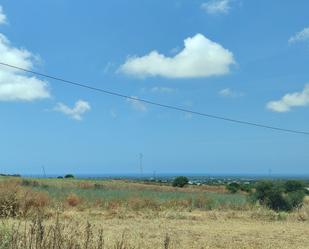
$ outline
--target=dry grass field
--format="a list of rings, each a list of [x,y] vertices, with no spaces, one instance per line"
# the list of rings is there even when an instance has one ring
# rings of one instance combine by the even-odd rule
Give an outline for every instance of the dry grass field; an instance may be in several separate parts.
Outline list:
[[[166,248],[195,248],[199,249],[206,248],[227,248],[234,249],[245,248],[251,249],[278,248],[300,248],[304,249],[309,247],[309,223],[299,220],[295,217],[287,217],[283,220],[278,220],[273,213],[263,210],[258,214],[259,211],[248,211],[244,212],[238,211],[204,211],[182,212],[174,212],[154,213],[150,212],[134,213],[121,213],[111,215],[98,212],[75,212],[73,211],[64,213],[65,219],[82,227],[88,222],[98,228],[103,228],[106,247],[111,249],[124,233],[127,248],[164,248],[164,243],[167,235],[169,239],[169,244]]]
[[[1,201],[1,208],[0,249],[7,249],[41,249],[58,248],[65,249],[70,248],[105,249],[149,249],[158,248],[185,249],[194,248],[198,249],[207,248],[215,249],[224,248],[234,249],[245,248],[251,249],[278,248],[283,249],[287,248],[304,249],[309,248],[309,200],[305,199],[305,205],[299,210],[289,213],[277,213],[257,205],[247,203],[245,194],[239,194],[233,195],[225,193],[224,189],[218,187],[218,192],[209,190],[214,187],[176,189],[168,186],[154,186],[122,181],[103,181],[99,182],[91,181],[65,180],[2,180],[0,186],[0,197],[7,202]],[[2,209],[5,203],[7,209],[5,214]]]

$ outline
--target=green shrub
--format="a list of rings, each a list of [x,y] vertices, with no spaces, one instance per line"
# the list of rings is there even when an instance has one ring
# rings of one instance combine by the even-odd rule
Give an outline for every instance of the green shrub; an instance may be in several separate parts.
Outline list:
[[[227,190],[231,193],[235,193],[239,191],[240,189],[240,184],[235,182],[231,182],[233,183],[230,183],[226,185]]]
[[[258,201],[262,204],[276,211],[290,211],[294,209],[298,208],[302,206],[305,195],[304,190],[299,190],[304,188],[300,184],[295,181],[288,181],[283,184],[283,188],[281,185],[270,182],[259,182],[256,186],[256,191],[252,196],[254,201]]]
[[[287,197],[291,207],[294,209],[299,208],[303,205],[303,201],[305,196],[305,192],[302,190],[298,190],[300,191],[295,191],[288,193]]]
[[[270,194],[270,193],[274,187],[274,184],[271,182],[265,181],[261,181],[263,182],[258,182],[256,186],[255,199],[261,202],[261,204],[263,204],[265,203],[267,199]]]
[[[285,192],[289,193],[288,192],[300,191],[304,191],[305,187],[304,183],[302,181],[292,180],[288,180],[290,181],[286,181],[284,185],[285,191]]]
[[[241,191],[248,192],[246,193],[251,193],[252,189],[252,186],[249,184],[241,184],[240,187]]]
[[[183,176],[180,176],[176,177],[173,181],[172,185],[175,187],[183,187],[188,184],[189,181],[187,177]]]
[[[68,174],[64,176],[64,178],[69,179],[75,178],[74,175],[70,174]]]
[[[290,211],[292,208],[289,201],[278,188],[276,189],[272,189],[274,190],[270,191],[265,203],[268,207],[276,211]]]

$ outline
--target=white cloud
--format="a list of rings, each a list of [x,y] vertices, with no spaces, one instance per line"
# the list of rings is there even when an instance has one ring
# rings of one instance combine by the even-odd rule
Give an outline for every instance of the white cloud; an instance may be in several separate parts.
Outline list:
[[[70,117],[76,120],[82,120],[83,118],[82,116],[87,112],[91,110],[91,108],[90,104],[86,101],[82,100],[78,100],[75,104],[74,107],[71,108],[64,104],[63,103],[59,103],[55,106],[54,111],[57,111],[69,116]]]
[[[147,107],[145,103],[138,100],[139,98],[136,96],[131,96],[131,98],[127,98],[127,102],[131,105],[132,108],[138,111],[145,112],[147,111]]]
[[[287,94],[283,96],[280,100],[276,101],[272,101],[268,103],[267,104],[267,108],[272,111],[279,112],[286,112],[291,111],[292,106],[293,107],[308,106],[309,104],[309,84],[306,84],[302,92],[296,92]]]
[[[172,93],[176,91],[174,88],[164,87],[160,86],[156,86],[154,87],[153,87],[149,90],[153,93]]]
[[[4,24],[8,21],[7,20],[6,16],[3,11],[3,8],[0,4],[0,24]]]
[[[230,5],[231,0],[211,0],[209,1],[201,4],[201,8],[207,12],[209,14],[219,14],[224,13],[222,14],[227,14],[231,8]]]
[[[289,39],[289,43],[292,43],[305,41],[309,41],[309,27],[305,28],[301,31],[297,33]]]
[[[207,77],[217,75],[223,75],[230,72],[230,66],[235,63],[232,52],[222,47],[221,45],[210,40],[202,34],[197,34],[184,40],[184,49],[173,57],[168,57],[155,51],[150,52],[149,54],[141,57],[131,57],[120,67],[120,71],[127,74],[140,77],[153,76],[160,76],[170,78],[188,78]]]
[[[219,95],[223,97],[232,97],[234,98],[241,97],[245,94],[244,93],[235,91],[229,88],[224,88],[226,89],[223,89],[219,91]]]
[[[4,66],[0,66],[0,101],[31,101],[40,99],[49,98],[50,94],[48,88],[47,82],[41,80],[33,76],[28,76],[27,74],[17,70],[18,69],[9,68]],[[4,35],[0,33],[0,61],[9,64],[29,70],[33,68],[33,64],[36,59],[34,55],[30,52],[24,49],[20,49],[12,46],[10,42]]]

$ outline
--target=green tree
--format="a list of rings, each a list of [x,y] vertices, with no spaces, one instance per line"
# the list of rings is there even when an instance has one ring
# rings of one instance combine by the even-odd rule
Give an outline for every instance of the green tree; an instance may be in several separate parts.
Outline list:
[[[274,188],[274,184],[272,182],[268,181],[261,181],[256,184],[256,190],[254,194],[255,199],[262,203],[260,204],[265,204],[271,192]]]
[[[271,190],[266,198],[266,200],[265,204],[270,208],[276,211],[290,211],[292,208],[288,199],[284,196],[282,190],[281,192],[279,188],[275,188]]]
[[[73,174],[68,174],[64,176],[64,178],[69,179],[75,178]]]
[[[284,185],[285,191],[285,192],[289,193],[288,192],[300,191],[304,191],[305,187],[304,183],[301,181],[293,180],[289,180],[287,181],[286,181]]]
[[[231,193],[235,193],[239,191],[241,186],[240,185],[240,184],[236,182],[233,182],[226,185],[227,190]]]
[[[172,185],[175,187],[183,187],[188,184],[189,181],[187,177],[183,176],[180,176],[176,177],[173,181]]]

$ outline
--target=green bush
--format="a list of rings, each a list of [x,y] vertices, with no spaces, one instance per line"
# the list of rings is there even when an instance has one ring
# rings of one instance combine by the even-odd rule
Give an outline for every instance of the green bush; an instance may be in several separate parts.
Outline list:
[[[256,190],[253,196],[253,200],[258,201],[262,204],[276,211],[290,211],[294,209],[298,208],[302,206],[305,193],[303,189],[300,184],[295,182],[289,181],[285,182],[282,186],[278,184],[274,184],[273,182],[268,182],[262,181],[264,182],[259,182],[256,186]]]
[[[187,177],[183,176],[180,176],[176,177],[173,181],[172,185],[175,187],[183,187],[188,184],[189,181]]]
[[[68,174],[64,176],[64,178],[69,179],[75,178],[74,175],[70,174]]]
[[[270,194],[270,193],[274,187],[274,184],[272,182],[268,182],[265,181],[257,183],[256,188],[255,196],[257,200],[261,202],[263,205],[266,201],[266,200]]]
[[[233,183],[230,183],[226,185],[227,190],[231,193],[235,193],[239,191],[240,189],[240,184],[235,182],[231,182]]]
[[[249,184],[241,184],[240,187],[241,191],[248,192],[246,193],[251,193],[252,189],[252,186]]]
[[[288,199],[283,195],[282,191],[279,190],[281,189],[276,188],[271,191],[270,191],[265,203],[268,207],[276,211],[290,211],[292,208]]]
[[[284,185],[285,191],[285,192],[289,193],[288,192],[300,191],[304,191],[305,187],[304,183],[302,181],[292,180],[288,180],[290,181],[286,181]]]
[[[303,204],[303,201],[305,196],[305,192],[302,190],[298,190],[300,191],[295,191],[288,193],[287,197],[291,207],[294,209],[296,208],[300,208]]]

